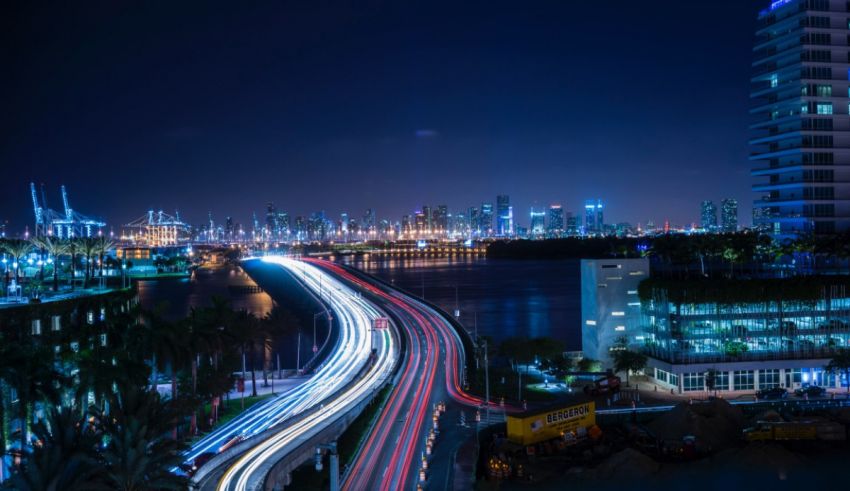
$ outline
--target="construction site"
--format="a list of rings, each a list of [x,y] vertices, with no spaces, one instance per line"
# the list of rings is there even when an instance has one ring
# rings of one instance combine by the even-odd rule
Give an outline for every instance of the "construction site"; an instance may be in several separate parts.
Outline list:
[[[850,457],[847,428],[850,423],[850,405],[846,399],[802,400],[752,404],[731,403],[725,399],[710,396],[701,400],[687,400],[660,411],[631,411],[627,402],[622,409],[596,411],[595,417],[581,409],[594,407],[587,399],[576,400],[577,405],[508,417],[507,425],[497,425],[480,432],[477,472],[477,489],[523,490],[528,489],[656,489],[660,486],[687,486],[692,490],[734,488],[744,485],[798,486],[802,483],[829,483],[837,477],[835,465],[844,465]],[[547,431],[550,422],[558,424],[562,431]],[[527,422],[528,430],[521,430],[522,422]]]

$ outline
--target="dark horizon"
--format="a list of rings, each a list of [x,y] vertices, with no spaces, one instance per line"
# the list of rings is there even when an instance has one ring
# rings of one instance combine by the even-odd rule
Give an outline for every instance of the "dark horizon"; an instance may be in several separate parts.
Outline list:
[[[269,200],[292,216],[324,210],[335,219],[342,210],[359,219],[367,207],[394,221],[426,204],[460,211],[509,193],[519,223],[527,225],[529,207],[561,203],[567,211],[579,212],[584,199],[601,198],[607,203],[606,220],[687,224],[698,220],[700,201],[738,198],[740,223],[749,225],[751,200],[747,139],[750,64],[755,15],[764,2],[719,1],[708,4],[665,0],[648,4],[615,1],[604,5],[543,2],[517,9],[515,3],[374,5],[364,10],[281,4],[255,6],[166,4],[116,5],[108,2],[42,7],[30,4],[4,7],[4,45],[9,46],[2,85],[6,110],[0,153],[4,169],[0,215],[12,235],[33,224],[28,182],[44,183],[49,206],[60,208],[59,185],[67,184],[72,206],[83,213],[102,217],[117,230],[149,209],[178,210],[189,223],[204,223],[209,210],[218,224],[228,215],[247,227],[253,210],[261,217]]]

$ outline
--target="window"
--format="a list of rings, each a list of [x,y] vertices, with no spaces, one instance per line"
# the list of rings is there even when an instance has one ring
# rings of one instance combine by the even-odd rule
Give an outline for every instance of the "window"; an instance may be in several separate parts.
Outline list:
[[[683,387],[683,391],[700,391],[704,390],[704,373],[687,373],[682,375]]]
[[[819,85],[815,85],[815,90],[814,92],[816,96],[821,97],[832,97],[832,85],[823,85],[817,84]]]
[[[669,384],[678,387],[679,379],[678,375],[677,375],[670,373],[669,376]]]
[[[778,74],[773,73],[770,77],[770,87],[773,88],[777,87],[779,82],[778,75]]]
[[[768,389],[778,387],[780,384],[780,369],[768,369],[764,370],[759,370],[759,389]]]
[[[53,331],[57,331],[61,330],[61,317],[57,315],[56,315],[51,318],[51,328]]]
[[[32,322],[32,335],[41,335],[41,320],[39,319],[34,319]]]
[[[722,391],[728,391],[730,387],[729,386],[729,372],[725,371],[716,371],[715,374],[715,390]]]
[[[822,115],[829,115],[833,114],[833,107],[832,103],[818,102],[816,108],[817,114]]]
[[[615,327],[615,331],[620,332],[622,332],[626,330],[625,326],[621,325],[619,325]]]
[[[656,370],[656,374],[655,378],[660,381],[666,383],[668,382],[668,372],[658,369],[654,369]]]
[[[751,370],[743,370],[741,371],[734,371],[734,390],[754,390],[754,372]]]
[[[614,311],[610,314],[613,316],[615,316],[620,317],[625,316],[625,312],[621,311]]]

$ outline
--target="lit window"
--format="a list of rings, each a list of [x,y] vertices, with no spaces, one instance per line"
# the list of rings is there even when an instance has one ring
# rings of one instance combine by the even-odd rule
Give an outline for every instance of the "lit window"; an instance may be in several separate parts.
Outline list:
[[[613,316],[615,316],[620,317],[625,316],[625,312],[621,311],[614,311],[610,314]]]
[[[586,325],[591,326],[596,326],[597,324],[595,320],[586,320]]]
[[[626,305],[634,307],[639,307],[641,305],[640,302],[630,302]]]
[[[772,74],[770,77],[770,87],[773,88],[778,86],[778,74]]]
[[[621,325],[615,327],[615,331],[621,332],[626,330],[625,326]]]
[[[628,289],[627,294],[632,295],[636,295],[638,293],[637,290],[629,290]]]
[[[833,107],[832,103],[817,103],[817,114],[822,115],[829,115],[833,114]]]

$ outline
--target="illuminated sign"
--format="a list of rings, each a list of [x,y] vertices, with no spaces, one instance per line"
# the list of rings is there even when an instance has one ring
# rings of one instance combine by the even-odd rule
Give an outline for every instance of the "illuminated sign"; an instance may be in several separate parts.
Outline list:
[[[790,3],[795,0],[776,0],[771,3],[769,10],[774,10],[785,5]]]
[[[389,325],[389,321],[388,318],[384,317],[380,317],[373,320],[373,323],[374,329],[387,329]]]

